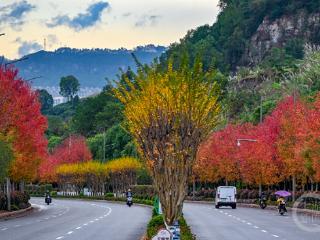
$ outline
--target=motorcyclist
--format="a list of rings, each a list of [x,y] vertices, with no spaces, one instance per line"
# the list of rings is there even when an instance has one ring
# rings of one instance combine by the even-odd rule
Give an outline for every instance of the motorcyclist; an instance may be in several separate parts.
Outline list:
[[[49,190],[47,190],[45,196],[46,199],[48,197],[51,198]]]
[[[48,205],[49,202],[50,204],[52,200],[51,199],[50,192],[47,190],[45,194],[45,201]]]
[[[126,194],[127,199],[128,197],[132,197],[132,193],[130,187],[126,193]]]
[[[286,205],[286,203],[284,197],[280,196],[277,200],[278,208],[280,211],[280,207],[283,207],[285,212],[287,212]]]

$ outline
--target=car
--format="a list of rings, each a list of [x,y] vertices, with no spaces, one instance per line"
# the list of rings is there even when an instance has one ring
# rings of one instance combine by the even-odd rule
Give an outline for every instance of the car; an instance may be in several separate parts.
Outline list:
[[[217,189],[215,199],[215,207],[218,208],[222,206],[229,206],[233,208],[231,209],[236,209],[236,196],[237,192],[236,187],[232,186],[219,186]]]

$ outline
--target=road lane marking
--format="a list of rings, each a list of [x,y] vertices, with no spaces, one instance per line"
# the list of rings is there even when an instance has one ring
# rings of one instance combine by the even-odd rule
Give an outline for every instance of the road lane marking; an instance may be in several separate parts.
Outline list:
[[[4,231],[8,229],[9,228],[2,228],[1,231]]]
[[[84,225],[83,223],[83,226],[87,226],[88,224],[89,223],[85,223]]]
[[[90,223],[94,223],[94,221],[90,221]]]
[[[82,228],[83,227],[77,227],[76,230],[78,230]]]
[[[22,225],[16,225],[13,227],[20,227]]]
[[[69,235],[73,233],[73,231],[69,231],[67,234]]]
[[[265,230],[261,230],[261,232],[267,233],[267,231]]]
[[[256,229],[260,228],[258,226],[254,226],[255,230]]]
[[[248,222],[247,221],[247,225],[252,225],[252,223]]]
[[[60,237],[55,238],[58,240],[64,238],[64,236],[60,236]]]
[[[279,237],[278,235],[273,235],[275,234],[271,235],[276,238],[280,238]]]

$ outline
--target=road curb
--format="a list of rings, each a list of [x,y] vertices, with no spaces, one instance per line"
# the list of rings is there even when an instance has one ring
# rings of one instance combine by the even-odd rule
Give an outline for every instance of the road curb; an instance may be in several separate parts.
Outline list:
[[[14,217],[19,215],[30,211],[34,209],[31,205],[29,208],[28,206],[28,208],[15,211],[11,212],[4,213],[0,214],[0,219],[6,219],[4,218]]]

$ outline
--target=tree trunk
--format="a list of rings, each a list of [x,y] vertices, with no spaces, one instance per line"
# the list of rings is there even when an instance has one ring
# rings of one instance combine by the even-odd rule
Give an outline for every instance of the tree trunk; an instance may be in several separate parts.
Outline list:
[[[193,177],[193,185],[192,198],[194,201],[195,197],[195,192],[196,191],[195,187],[196,189],[195,180]]]
[[[292,178],[292,201],[295,201],[295,197],[296,187],[296,179],[294,175]]]
[[[262,184],[260,182],[259,187],[259,198],[262,194]]]
[[[10,211],[11,211],[11,183],[9,178],[6,178],[6,183],[7,187],[6,185],[7,194],[6,192],[7,198],[7,210]]]
[[[22,179],[22,181],[20,181],[20,190],[23,194],[25,190],[25,183]]]

